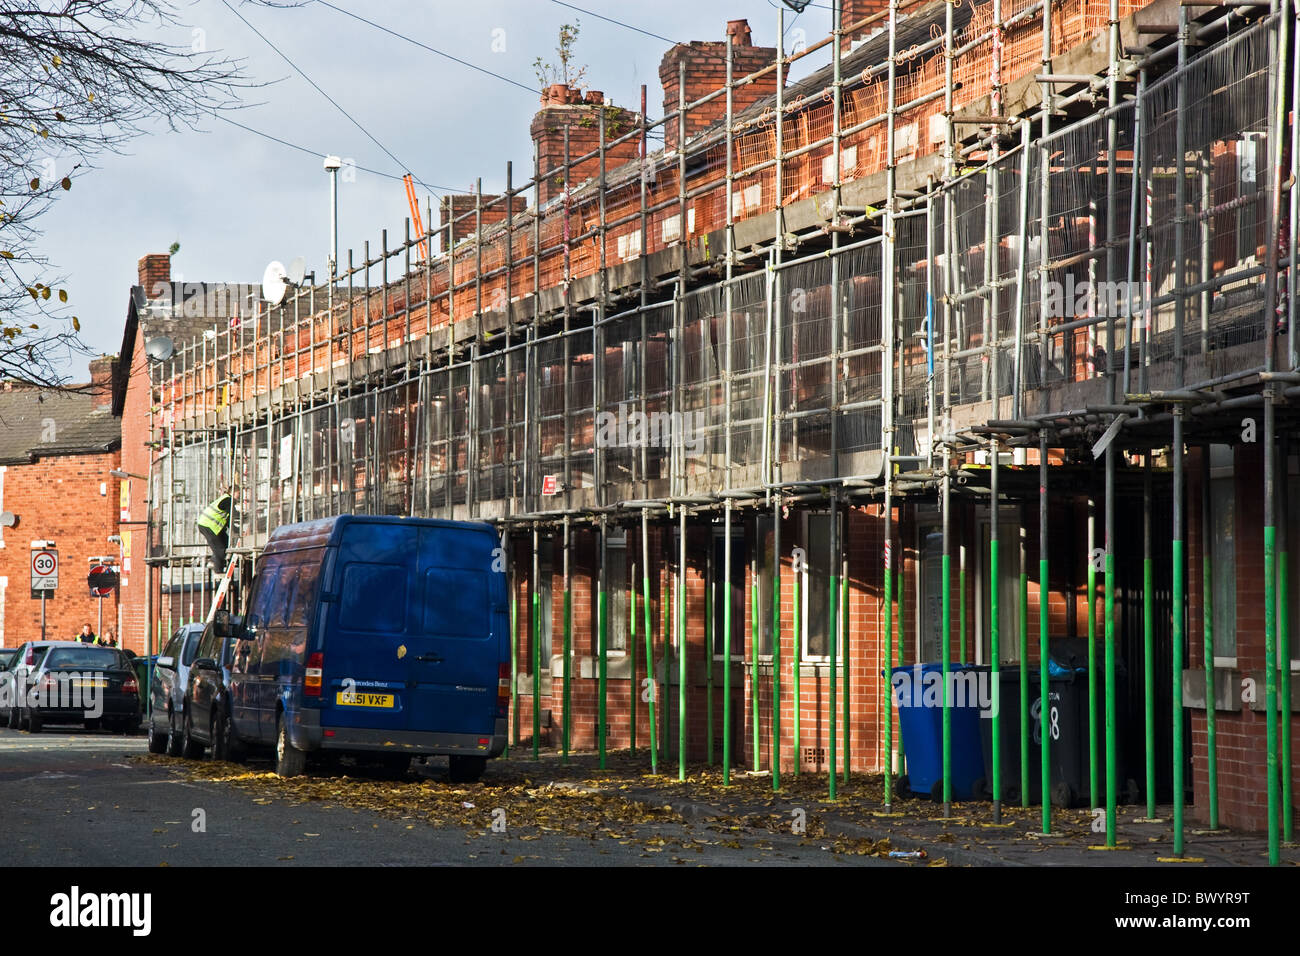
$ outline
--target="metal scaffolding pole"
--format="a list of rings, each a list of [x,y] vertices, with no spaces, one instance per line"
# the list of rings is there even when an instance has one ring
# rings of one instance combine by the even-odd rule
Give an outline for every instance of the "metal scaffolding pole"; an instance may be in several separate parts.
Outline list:
[[[678,733],[679,781],[686,780],[686,742],[688,658],[688,650],[686,628],[686,605],[687,601],[686,580],[687,543],[686,508],[682,507],[679,513],[679,548],[677,614],[678,674]]]
[[[1173,409],[1171,460],[1173,505],[1172,554],[1172,683],[1173,795],[1174,856],[1183,856],[1184,832],[1182,673],[1185,610],[1184,581],[1183,500],[1184,487],[1183,410],[1180,404]],[[1175,120],[1175,162],[1174,241],[1175,310],[1174,337],[1176,386],[1181,389],[1185,383],[1184,332],[1186,311],[1185,272],[1187,260],[1185,246],[1186,219],[1187,91],[1188,82],[1185,73],[1189,35],[1189,19],[1187,7],[1179,7],[1177,104]],[[1266,555],[1271,559],[1270,549],[1266,541]],[[1265,573],[1272,570],[1270,561]]]
[[[829,703],[828,800],[836,800],[837,764],[836,754],[837,716],[837,643],[839,616],[837,612],[839,593],[838,579],[839,557],[839,486],[832,486],[830,529],[830,550],[828,558],[829,590],[829,614],[827,622],[830,680]]]
[[[1045,427],[1039,433],[1039,471],[1040,477],[1039,500],[1039,645],[1040,706],[1039,719],[1041,746],[1042,830],[1044,834],[1051,834],[1051,809],[1050,752],[1051,728],[1055,723],[1050,695],[1049,648],[1050,605],[1049,596],[1049,538],[1048,505],[1049,485],[1048,436]]]
[[[729,496],[724,503],[724,565],[722,577],[724,585],[723,632],[723,738],[722,742],[723,786],[730,786],[732,732],[731,655],[732,625],[732,501]]]
[[[563,522],[563,586],[564,590],[563,613],[564,620],[563,649],[564,660],[563,689],[562,763],[568,763],[572,729],[572,711],[571,676],[573,657],[572,652],[571,579],[570,566],[571,532],[569,515],[565,515]]]
[[[532,698],[532,751],[534,760],[540,759],[540,698],[541,676],[541,625],[540,602],[540,570],[539,557],[540,547],[538,525],[534,521],[533,532],[533,551],[532,574],[530,581],[532,620],[532,652],[531,656]]]
[[[652,773],[658,774],[658,749],[656,711],[658,695],[653,649],[652,621],[651,616],[648,509],[643,507],[641,515],[642,578],[647,678],[646,688],[648,692],[648,714],[650,734],[650,752]]]
[[[990,589],[990,649],[989,654],[991,677],[991,789],[994,825],[1002,823],[1001,695],[999,524],[1000,519],[999,500],[999,457],[998,440],[995,435],[990,442],[990,542],[989,565]]]
[[[600,769],[606,770],[608,725],[608,588],[607,517],[602,513],[599,528],[600,539],[599,552],[600,560],[598,602],[598,748]]]
[[[772,664],[771,749],[772,790],[779,791],[781,786],[780,773],[781,740],[780,725],[780,653],[781,631],[781,534],[781,497],[779,493],[773,496],[773,525],[772,598]]]

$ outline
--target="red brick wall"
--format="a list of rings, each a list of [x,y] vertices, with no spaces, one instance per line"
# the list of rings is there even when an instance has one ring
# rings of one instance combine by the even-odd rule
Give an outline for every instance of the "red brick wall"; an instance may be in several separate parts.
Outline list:
[[[123,406],[121,470],[146,477],[149,473],[151,450],[145,443],[151,440],[150,427],[150,402],[147,361],[143,353],[142,336],[137,332],[133,353],[120,361],[130,361],[130,378]],[[143,653],[149,648],[149,627],[145,619],[146,593],[149,578],[145,563],[147,552],[146,523],[122,523],[124,542],[129,535],[131,550],[130,567],[122,572],[123,584],[121,588],[123,635],[129,642],[124,645]],[[111,479],[113,504],[118,506],[121,484],[129,484],[129,517],[132,522],[144,522],[148,515],[146,482],[133,478],[121,480]]]
[[[35,539],[54,540],[60,561],[59,588],[46,602],[46,639],[72,639],[86,621],[98,632],[100,599],[91,596],[86,581],[90,558],[117,553],[106,538],[118,532],[118,502],[115,482],[108,473],[119,465],[118,453],[74,455],[43,458],[32,464],[5,467],[3,478],[3,508],[20,516],[20,527],[4,529],[4,547],[0,549],[0,577],[8,579],[3,598],[3,623],[0,634],[3,646],[15,646],[26,640],[40,639],[41,601],[30,598],[30,542]],[[103,624],[116,626],[117,597],[103,598]],[[106,486],[106,494],[100,495],[101,483]]]
[[[1239,680],[1265,669],[1264,639],[1263,446],[1259,444],[1238,445],[1233,468],[1236,486],[1234,528],[1236,546],[1237,674]],[[1258,831],[1267,828],[1266,711],[1253,711],[1245,702],[1239,712],[1216,711],[1216,762],[1220,824]],[[1203,580],[1199,556],[1201,540],[1201,494],[1199,458],[1189,460],[1188,514],[1189,542],[1189,611],[1188,658],[1185,665],[1203,678],[1204,645]],[[1208,740],[1205,710],[1191,710],[1193,815],[1200,822],[1209,821]],[[1291,715],[1291,739],[1300,738],[1300,719]],[[1292,788],[1300,787],[1300,764],[1292,767]],[[1265,687],[1262,678],[1255,688],[1259,703],[1265,701]],[[1289,543],[1289,552],[1295,553],[1295,543]],[[1240,695],[1240,684],[1233,690]]]
[[[726,59],[728,42],[732,44],[732,75],[734,83],[774,63],[778,54],[775,48],[750,46],[748,25],[742,20],[729,23],[730,41],[695,41],[673,46],[662,58],[659,71],[663,93],[663,116],[676,113],[679,106],[680,63],[686,65],[686,84],[685,97],[687,105],[726,87]],[[775,95],[778,70],[772,70],[754,82],[733,88],[733,113],[738,113],[762,99]],[[686,113],[686,134],[687,140],[726,118],[726,99],[724,94]],[[679,125],[677,119],[669,119],[664,127],[665,145],[668,150],[676,149],[679,139]]]

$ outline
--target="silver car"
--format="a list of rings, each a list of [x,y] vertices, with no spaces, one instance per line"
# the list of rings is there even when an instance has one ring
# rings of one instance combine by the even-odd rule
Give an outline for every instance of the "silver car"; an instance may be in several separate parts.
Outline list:
[[[8,667],[0,671],[0,719],[9,729],[19,729],[22,716],[21,700],[30,688],[29,675],[35,674],[49,648],[53,646],[61,646],[76,643],[65,641],[29,641],[20,645]]]
[[[204,627],[201,622],[183,625],[175,631],[154,663],[149,691],[150,709],[145,719],[148,737],[148,750],[156,754],[167,753],[173,756],[195,757],[201,749],[191,742],[188,747],[184,735],[184,698],[190,671]]]

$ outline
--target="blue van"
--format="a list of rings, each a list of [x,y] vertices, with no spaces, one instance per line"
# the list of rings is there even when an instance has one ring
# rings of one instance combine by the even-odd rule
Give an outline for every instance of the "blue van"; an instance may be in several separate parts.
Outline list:
[[[379,756],[405,767],[414,756],[448,755],[453,781],[474,781],[505,747],[510,671],[506,574],[498,539],[489,524],[418,518],[346,515],[280,527],[269,536],[243,617],[221,614],[212,622],[219,637],[234,642],[228,670],[216,661],[195,661],[195,668],[224,674],[214,706],[232,743],[274,746],[277,773],[285,777],[303,772],[309,752]]]

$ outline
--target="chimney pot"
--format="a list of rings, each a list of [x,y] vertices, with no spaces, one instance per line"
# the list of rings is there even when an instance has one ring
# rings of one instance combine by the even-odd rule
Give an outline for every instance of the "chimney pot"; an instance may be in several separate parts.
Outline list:
[[[726,33],[731,39],[732,45],[740,47],[747,47],[752,45],[751,36],[751,30],[746,19],[728,21]]]
[[[602,91],[593,90],[586,93],[585,102],[590,105],[602,105],[604,102],[604,95]]]

